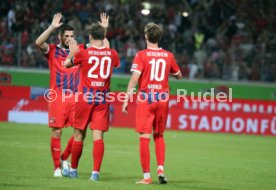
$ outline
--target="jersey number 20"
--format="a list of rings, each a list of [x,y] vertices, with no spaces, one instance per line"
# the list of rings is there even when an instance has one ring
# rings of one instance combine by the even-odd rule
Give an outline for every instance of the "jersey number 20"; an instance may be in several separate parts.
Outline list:
[[[153,58],[149,63],[151,64],[151,70],[150,79],[151,81],[155,80],[158,81],[162,81],[164,78],[166,65],[166,61],[163,59],[159,58],[157,59]],[[161,68],[161,73],[160,71]]]
[[[99,74],[101,78],[106,79],[109,77],[111,68],[111,58],[109,57],[102,57],[100,60],[99,58],[95,56],[91,56],[90,58],[89,56],[88,64],[90,64],[94,63],[94,65],[90,68],[88,72],[88,76],[89,78],[93,78],[95,79],[99,77],[98,74]],[[100,72],[98,73],[93,72],[98,68],[99,65],[100,67]]]

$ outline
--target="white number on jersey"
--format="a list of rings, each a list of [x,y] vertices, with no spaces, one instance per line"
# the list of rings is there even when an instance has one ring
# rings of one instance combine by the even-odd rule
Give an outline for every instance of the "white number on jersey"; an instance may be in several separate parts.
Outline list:
[[[151,65],[151,69],[150,80],[153,81],[153,80],[160,81],[164,80],[165,71],[166,65],[166,61],[164,59],[160,58],[156,59],[154,58],[149,62]],[[159,77],[159,72],[161,68],[161,72]]]
[[[101,78],[106,79],[109,77],[111,68],[111,58],[109,57],[102,57],[100,60],[99,58],[95,56],[91,56],[90,58],[89,56],[88,64],[92,64],[94,61],[94,65],[90,68],[88,72],[88,76],[89,78],[93,78],[95,79],[99,77],[97,73],[96,75],[94,72],[98,67],[100,64],[100,72],[99,74]]]

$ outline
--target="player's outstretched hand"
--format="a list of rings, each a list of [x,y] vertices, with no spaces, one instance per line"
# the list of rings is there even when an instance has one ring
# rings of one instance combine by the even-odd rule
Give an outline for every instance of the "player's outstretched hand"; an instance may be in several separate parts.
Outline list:
[[[124,102],[122,106],[122,111],[126,116],[128,113],[128,109],[127,111],[128,106],[128,102]]]
[[[53,28],[58,28],[64,23],[60,22],[62,17],[62,14],[60,13],[56,13],[53,18],[51,25]]]
[[[77,40],[70,40],[69,43],[69,49],[71,54],[75,54],[79,49],[79,47],[76,41]]]
[[[100,22],[99,23],[102,27],[107,28],[108,28],[109,22],[109,15],[108,17],[107,13],[101,13],[100,16]]]

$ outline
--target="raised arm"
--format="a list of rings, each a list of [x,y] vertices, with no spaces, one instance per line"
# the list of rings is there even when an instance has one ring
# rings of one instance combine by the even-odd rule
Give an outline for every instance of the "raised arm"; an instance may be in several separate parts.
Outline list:
[[[110,44],[106,37],[107,33],[107,31],[109,24],[109,16],[105,13],[101,13],[100,16],[100,20],[99,24],[103,27],[105,28],[105,33],[104,46],[108,48],[110,48]]]
[[[107,38],[106,37],[103,41],[104,48],[105,47],[110,48],[110,44]]]
[[[65,61],[65,66],[66,68],[70,68],[70,67],[74,66],[72,58],[73,58],[77,51],[78,53],[79,49],[77,42],[75,41],[77,40],[73,40],[69,42],[69,49],[70,51]]]
[[[105,28],[105,36],[106,36],[108,25],[109,27],[109,16],[105,13],[101,13],[100,16],[100,20],[99,24],[104,28]]]
[[[53,18],[51,25],[36,39],[35,43],[39,48],[42,53],[46,53],[48,51],[48,47],[49,48],[47,43],[46,42],[50,35],[55,29],[60,27],[63,23],[60,23],[62,16],[62,14],[60,13],[56,13]]]

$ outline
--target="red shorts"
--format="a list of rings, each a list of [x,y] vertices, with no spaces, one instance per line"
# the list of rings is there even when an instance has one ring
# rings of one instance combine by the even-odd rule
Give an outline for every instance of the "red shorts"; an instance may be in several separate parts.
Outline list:
[[[63,128],[65,126],[72,126],[74,122],[74,106],[75,102],[74,101],[74,97],[70,98],[66,98],[64,102],[62,102],[62,98],[61,95],[58,95],[56,100],[53,102],[49,102],[48,105],[48,123],[49,127]]]
[[[91,105],[85,102],[76,102],[75,107],[74,124],[74,128],[82,130],[86,129],[87,126],[90,121],[90,128],[91,130],[95,130],[108,131],[109,127],[109,104]]]
[[[157,133],[163,134],[165,130],[166,126],[168,111],[168,102],[161,102],[157,101],[159,102],[154,102],[149,104],[146,102],[141,103],[139,102],[137,103],[136,112],[136,132],[150,134],[152,134],[152,132]]]

